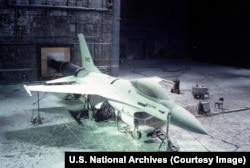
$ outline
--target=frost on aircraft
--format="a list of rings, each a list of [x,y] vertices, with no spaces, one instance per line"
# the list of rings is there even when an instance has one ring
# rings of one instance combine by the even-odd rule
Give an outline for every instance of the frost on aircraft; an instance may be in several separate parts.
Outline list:
[[[92,119],[100,116],[100,111],[104,111],[103,117],[110,118],[116,117],[118,130],[130,133],[133,138],[140,138],[141,136],[139,125],[143,124],[147,124],[154,128],[154,130],[151,135],[158,134],[159,128],[164,125],[167,125],[165,133],[160,138],[162,142],[160,146],[165,142],[169,142],[168,131],[168,127],[169,123],[186,130],[201,134],[207,134],[207,132],[198,120],[188,111],[179,105],[170,100],[160,84],[163,79],[157,77],[153,77],[130,80],[113,77],[103,73],[94,65],[93,61],[83,34],[79,34],[78,36],[80,44],[80,48],[82,59],[82,67],[73,64],[68,62],[59,61],[54,59],[50,60],[49,65],[58,72],[63,73],[66,77],[59,78],[54,80],[47,81],[45,85],[36,85],[24,86],[28,94],[31,96],[31,91],[44,92],[63,93],[82,96],[86,105],[87,105],[88,114]],[[89,96],[93,95],[96,95],[104,98],[104,101],[94,104],[90,101]],[[156,120],[161,121],[154,125],[150,124]],[[167,145],[166,150],[169,151],[169,146]],[[127,125],[121,124],[121,122]]]

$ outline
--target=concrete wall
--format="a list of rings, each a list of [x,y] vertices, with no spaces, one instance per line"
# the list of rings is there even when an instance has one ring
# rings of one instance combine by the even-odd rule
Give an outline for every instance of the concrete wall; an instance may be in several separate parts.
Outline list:
[[[32,81],[41,79],[41,70],[40,55],[41,47],[70,47],[70,56],[71,62],[80,65],[81,60],[80,55],[79,44],[77,36],[78,33],[82,33],[85,35],[90,51],[97,66],[101,67],[109,73],[111,65],[113,32],[113,13],[112,1],[108,0],[70,0],[66,1],[58,0],[13,0],[9,1],[1,1],[0,6],[0,75],[0,82],[22,82],[24,77],[23,75]]]

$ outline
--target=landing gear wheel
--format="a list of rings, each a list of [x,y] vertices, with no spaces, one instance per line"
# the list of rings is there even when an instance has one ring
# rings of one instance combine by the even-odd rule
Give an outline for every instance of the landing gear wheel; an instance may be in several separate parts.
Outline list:
[[[142,135],[140,131],[133,131],[135,132],[131,132],[131,136],[135,139],[140,139]]]

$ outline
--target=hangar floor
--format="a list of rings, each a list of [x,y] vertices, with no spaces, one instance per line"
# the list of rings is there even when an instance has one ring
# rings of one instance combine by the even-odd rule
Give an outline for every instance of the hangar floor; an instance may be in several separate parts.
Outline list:
[[[141,127],[143,135],[140,140],[133,139],[129,134],[120,133],[117,129],[115,121],[103,122],[95,122],[87,119],[83,119],[79,122],[73,119],[70,112],[78,111],[82,106],[78,100],[65,101],[50,93],[40,93],[40,103],[39,103],[41,115],[44,119],[42,124],[31,124],[31,117],[34,109],[37,109],[37,97],[35,93],[32,97],[29,97],[22,85],[10,85],[6,86],[0,86],[0,157],[0,167],[10,168],[15,167],[64,167],[64,151],[157,151],[161,141],[151,141],[154,143],[144,143],[149,142],[146,136],[148,129],[145,125]],[[223,151],[227,152],[232,151],[250,151],[250,70],[246,69],[193,62],[189,60],[166,60],[162,61],[152,61],[144,63],[143,65],[139,62],[126,63],[120,67],[120,76],[127,79],[147,77],[148,76],[158,76],[169,80],[180,79],[180,94],[170,93],[172,85],[165,85],[166,93],[176,102],[181,105],[195,115],[208,131],[210,135],[200,135],[186,131],[172,125],[170,125],[169,135],[173,144],[177,147],[179,151]],[[211,115],[197,115],[197,105],[200,100],[193,97],[191,88],[197,84],[209,88],[209,97],[204,98],[206,102],[210,103]],[[214,107],[214,103],[219,100],[219,96],[224,98],[224,109],[219,109]],[[224,112],[216,116],[217,112]]]

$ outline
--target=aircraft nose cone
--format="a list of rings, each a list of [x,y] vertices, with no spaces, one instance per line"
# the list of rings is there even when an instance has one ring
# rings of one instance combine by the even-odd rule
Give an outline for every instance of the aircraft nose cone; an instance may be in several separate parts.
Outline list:
[[[204,127],[201,124],[190,112],[180,106],[178,106],[171,109],[171,119],[170,117],[171,124],[173,124],[177,126],[187,130],[190,131],[201,134],[208,134]]]

